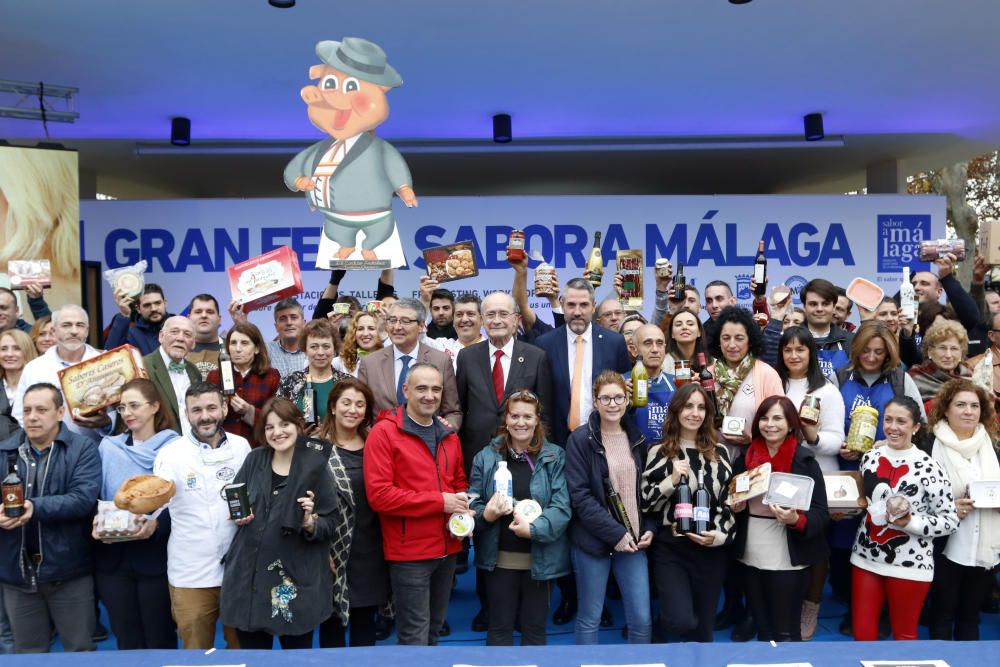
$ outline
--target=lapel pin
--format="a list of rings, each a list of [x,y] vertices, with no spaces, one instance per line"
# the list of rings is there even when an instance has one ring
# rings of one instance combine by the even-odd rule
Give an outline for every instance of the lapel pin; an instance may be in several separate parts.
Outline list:
[[[524,358],[523,357],[519,357],[518,360],[519,363],[523,363],[524,362]]]

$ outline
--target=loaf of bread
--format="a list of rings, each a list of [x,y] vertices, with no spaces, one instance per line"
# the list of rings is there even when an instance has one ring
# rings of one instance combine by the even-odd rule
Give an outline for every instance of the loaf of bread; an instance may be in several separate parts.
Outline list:
[[[164,506],[176,492],[174,483],[154,475],[143,474],[134,476],[126,480],[115,494],[114,501],[116,507],[137,514],[148,514]]]

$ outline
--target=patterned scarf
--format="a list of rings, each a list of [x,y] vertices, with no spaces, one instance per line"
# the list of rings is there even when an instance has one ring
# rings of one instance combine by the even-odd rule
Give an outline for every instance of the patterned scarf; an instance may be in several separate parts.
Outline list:
[[[943,384],[953,379],[970,377],[971,373],[965,366],[960,365],[950,372],[945,371],[936,366],[932,361],[928,360],[923,363],[910,369],[909,373],[917,387],[923,401],[929,401],[934,399]]]
[[[728,413],[736,393],[752,369],[756,358],[751,354],[747,354],[734,371],[730,368],[724,359],[719,359],[715,365],[717,392],[717,398],[721,412],[724,416]]]
[[[350,500],[348,504],[341,502],[334,530],[334,535],[330,543],[330,553],[335,566],[334,579],[334,599],[337,611],[345,628],[349,622],[349,594],[347,580],[347,565],[350,555],[352,537],[355,520],[355,502],[349,478],[341,460],[336,446],[334,446],[329,459],[328,468],[332,476],[339,494]]]

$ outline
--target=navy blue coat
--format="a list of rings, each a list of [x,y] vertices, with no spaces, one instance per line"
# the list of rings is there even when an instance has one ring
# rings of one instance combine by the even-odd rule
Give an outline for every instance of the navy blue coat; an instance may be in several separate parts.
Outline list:
[[[132,323],[129,319],[117,312],[113,318],[106,336],[104,350],[110,350],[127,343],[139,349],[144,357],[159,348],[159,335],[163,322],[173,315],[167,313],[158,325],[152,325],[139,315]]]
[[[551,411],[552,422],[550,428],[552,442],[565,446],[569,437],[568,417],[570,405],[572,380],[568,357],[567,327],[562,325],[538,337],[533,344],[545,351],[550,365],[552,386]],[[593,339],[592,377],[583,390],[590,392],[592,383],[603,370],[613,370],[623,374],[630,373],[632,365],[623,336],[597,325],[592,324]]]
[[[102,469],[98,443],[74,433],[62,425],[50,449],[47,472],[40,484],[27,495],[33,506],[33,517],[25,526],[15,530],[0,530],[0,583],[32,590],[40,583],[66,581],[94,573],[91,527],[102,482]],[[28,465],[34,455],[29,450],[25,434],[19,434],[0,443],[0,458],[5,476],[10,458],[15,458],[19,475],[26,480]],[[38,530],[40,534],[40,548],[42,559],[35,578],[25,569],[23,555],[27,530]]]

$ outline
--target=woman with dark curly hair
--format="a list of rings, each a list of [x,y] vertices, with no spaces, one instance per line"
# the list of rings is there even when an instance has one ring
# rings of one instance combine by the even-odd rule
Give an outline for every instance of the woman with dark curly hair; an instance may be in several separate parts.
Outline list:
[[[729,306],[720,311],[708,349],[717,361],[709,368],[716,380],[719,409],[726,417],[740,417],[745,419],[744,431],[742,436],[725,436],[723,439],[729,447],[731,457],[734,461],[740,454],[740,447],[749,444],[753,417],[763,400],[773,395],[784,395],[781,379],[773,368],[759,359],[764,350],[764,339],[760,328],[753,320],[749,312],[736,306]]]
[[[991,570],[1000,564],[1000,508],[978,508],[970,497],[970,483],[981,481],[1000,481],[1000,465],[996,443],[1000,434],[991,395],[981,387],[967,380],[953,380],[944,384],[937,396],[929,419],[934,438],[932,457],[944,469],[953,489],[959,524],[942,549],[936,550],[934,580],[932,586],[930,634],[932,639],[979,640],[979,610],[992,588]]]

